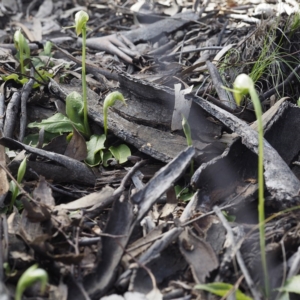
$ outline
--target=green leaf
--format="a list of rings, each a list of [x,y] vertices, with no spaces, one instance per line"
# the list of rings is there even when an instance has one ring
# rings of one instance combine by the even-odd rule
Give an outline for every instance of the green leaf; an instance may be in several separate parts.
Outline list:
[[[39,134],[37,133],[33,133],[35,134],[30,134],[25,137],[23,141],[23,143],[29,145],[29,144],[33,147],[34,147],[38,144],[39,140]],[[45,131],[44,134],[44,138],[43,145],[48,144],[51,140],[60,135],[57,133],[52,133]]]
[[[225,217],[226,218],[228,222],[234,222],[236,218],[237,217],[233,215],[229,215],[226,211],[223,210],[222,212]]]
[[[9,76],[4,76],[2,75],[1,77],[4,81],[13,80],[18,83],[22,85],[23,85],[28,82],[28,79],[24,77],[25,78],[20,79],[18,74],[12,73],[14,74],[7,75]]]
[[[20,183],[22,182],[20,181],[22,181],[26,171],[27,162],[27,158],[25,155],[25,158],[24,158],[19,166],[18,171],[17,178],[17,182]]]
[[[300,275],[295,275],[297,276],[294,276],[288,280],[286,282],[284,286],[280,288],[278,288],[279,291],[284,292],[290,292],[298,294],[300,294]]]
[[[98,135],[92,135],[90,139],[87,143],[87,158],[85,159],[85,163],[87,164],[91,167],[93,167],[100,164],[103,156],[101,152],[105,149],[104,142],[105,144],[106,137],[104,134],[100,136]]]
[[[194,194],[193,192],[189,192],[184,194],[183,193],[180,197],[180,200],[186,202],[191,200],[194,195]]]
[[[10,190],[12,194],[12,198],[14,198],[14,199],[18,196],[19,190],[16,184],[12,179],[9,183],[9,192]]]
[[[66,101],[66,113],[70,120],[75,123],[79,123],[83,124],[83,101],[82,97],[78,92],[74,91],[67,96]]]
[[[101,156],[102,164],[104,167],[108,167],[108,160],[112,158],[113,157],[110,151],[101,151]]]
[[[124,144],[122,144],[118,146],[111,146],[109,149],[109,150],[117,161],[118,161],[119,164],[125,163],[128,159],[127,159],[131,154],[130,148],[126,145]]]
[[[290,300],[289,293],[287,292],[283,292],[278,299],[279,300]]]
[[[73,130],[72,123],[69,118],[60,113],[57,113],[49,118],[41,121],[42,122],[35,122],[28,124],[28,128],[40,128],[38,129],[44,128],[44,130],[53,133],[58,133],[60,134],[64,132],[70,132]]]
[[[44,46],[44,50],[40,53],[38,54],[41,56],[47,56],[51,57],[52,43],[49,41],[47,41]]]
[[[37,57],[33,57],[31,60],[34,67],[39,70],[40,68],[45,66],[45,63],[40,59],[42,58]],[[40,76],[36,75],[39,76],[36,78],[40,78]]]
[[[219,282],[213,282],[215,283],[203,284],[199,284],[194,287],[197,289],[199,289],[204,290],[216,295],[223,297],[229,293],[234,287],[233,285],[225,283]],[[235,293],[236,300],[251,300],[253,299],[247,296],[239,290],[236,290]]]
[[[193,197],[194,193],[190,191],[188,187],[183,188],[179,185],[175,185],[174,190],[175,188],[175,192],[177,199],[184,201],[189,201]]]

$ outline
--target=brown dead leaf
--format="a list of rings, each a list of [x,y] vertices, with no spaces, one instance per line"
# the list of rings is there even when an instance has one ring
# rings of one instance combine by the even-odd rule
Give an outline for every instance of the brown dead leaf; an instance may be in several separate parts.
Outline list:
[[[41,175],[39,181],[38,185],[33,192],[33,195],[34,199],[48,206],[48,207],[52,207],[55,205],[55,201],[52,195],[52,191],[50,187],[48,185],[44,177],[42,176]]]
[[[42,228],[39,224],[32,222],[31,222],[27,216],[27,211],[28,210],[24,209],[21,215],[20,232],[20,234],[24,240],[28,243],[32,243],[36,238],[44,235],[43,229]]]
[[[77,160],[82,161],[87,157],[87,147],[86,142],[83,136],[73,127],[73,135],[70,141],[64,154],[69,157]]]
[[[51,215],[49,211],[49,208],[43,204],[42,203],[38,204],[31,202],[30,202],[24,197],[22,197],[21,201],[22,201],[24,208],[25,212],[26,210],[28,220],[33,223],[36,223],[45,221],[50,219],[51,217]]]
[[[212,271],[217,268],[219,264],[218,259],[214,251],[210,245],[204,240],[200,238],[195,235],[188,229],[184,230],[179,237],[180,246],[180,250],[182,254],[190,265],[194,278],[197,283],[205,283],[205,279],[209,274]]]

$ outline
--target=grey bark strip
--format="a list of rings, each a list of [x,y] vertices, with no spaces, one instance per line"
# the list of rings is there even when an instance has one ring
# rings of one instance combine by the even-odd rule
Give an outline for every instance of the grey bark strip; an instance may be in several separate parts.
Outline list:
[[[237,106],[233,98],[230,93],[227,92],[223,87],[223,82],[220,74],[217,68],[212,62],[208,61],[206,61],[206,65],[217,93],[220,101],[221,102],[225,105],[231,109],[236,109]]]
[[[27,83],[24,86],[21,96],[21,109],[20,124],[20,128],[19,141],[22,142],[25,136],[25,132],[27,124],[27,101],[30,93],[32,89],[33,85],[35,81],[33,77],[34,75],[34,70],[33,67],[30,73],[31,77]]]
[[[132,196],[132,202],[139,206],[139,210],[137,218],[139,221],[147,213],[158,198],[169,189],[172,183],[176,181],[181,175],[188,166],[193,157],[195,153],[195,148],[190,147],[183,151],[176,157],[167,165],[160,170],[144,188]]]
[[[4,131],[3,135],[6,137],[12,138],[13,137],[13,133],[17,119],[17,114],[19,110],[20,103],[20,99],[21,95],[20,92],[15,92],[12,97],[7,107],[6,114],[6,116],[4,126]]]
[[[95,176],[89,168],[83,163],[76,160],[63,155],[41,149],[38,149],[27,145],[9,138],[4,137],[0,139],[0,144],[13,150],[21,150],[19,149],[25,150],[30,153],[32,153],[49,159],[61,165],[67,169],[74,175],[76,175],[77,181],[83,184],[91,185],[95,185]]]

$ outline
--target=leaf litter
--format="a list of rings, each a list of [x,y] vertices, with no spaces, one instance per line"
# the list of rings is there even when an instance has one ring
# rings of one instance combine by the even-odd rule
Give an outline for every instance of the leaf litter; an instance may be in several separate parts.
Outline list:
[[[212,293],[224,298],[234,295],[237,299],[284,299],[291,293],[298,293],[299,267],[299,192],[300,186],[298,126],[299,118],[299,42],[300,26],[299,5],[294,1],[259,3],[255,1],[77,1],[1,1],[1,61],[0,126],[1,180],[0,201],[1,209],[0,230],[2,246],[0,253],[0,279],[1,299],[8,299],[16,294],[17,283],[25,271],[36,264],[48,273],[49,279],[45,293],[41,294],[38,284],[25,289],[23,299],[213,299]],[[271,291],[264,291],[258,230],[257,193],[257,141],[255,115],[251,102],[246,98],[241,108],[236,106],[231,93],[222,87],[230,87],[239,73],[248,73],[255,83],[263,109],[265,158],[264,163],[266,221],[266,251]],[[81,10],[88,12],[87,71],[89,121],[93,137],[90,141],[74,128],[66,115],[65,100],[72,91],[81,94],[81,41],[69,27],[74,25],[74,15]],[[108,112],[108,136],[102,136],[104,123],[103,100],[113,91],[121,92],[127,104],[117,103]],[[21,57],[13,42],[14,33],[21,28],[31,53],[23,61],[23,70],[19,66]],[[182,116],[188,121],[193,147],[188,147],[182,124]],[[23,180],[19,182],[15,179],[24,156],[26,151],[27,165]],[[13,209],[9,209],[13,187],[18,186],[18,194]],[[73,137],[61,134],[60,123],[64,120]],[[192,175],[190,163],[194,164],[195,171]]]

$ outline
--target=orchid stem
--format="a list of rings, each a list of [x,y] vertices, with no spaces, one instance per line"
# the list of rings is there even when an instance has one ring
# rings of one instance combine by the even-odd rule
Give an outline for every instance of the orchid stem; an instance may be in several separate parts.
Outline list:
[[[265,290],[267,297],[269,294],[269,279],[267,266],[265,244],[265,225],[264,192],[264,179],[263,172],[264,150],[263,132],[262,113],[261,105],[259,99],[259,98],[254,87],[253,87],[248,90],[251,97],[254,107],[257,120],[258,128],[258,182],[259,186],[258,193],[258,198],[259,228],[260,242],[261,258],[264,275],[265,286]]]
[[[82,29],[82,86],[84,105],[84,126],[87,136],[89,136],[91,135],[88,121],[87,102],[87,95],[86,76],[86,26],[84,25]]]

